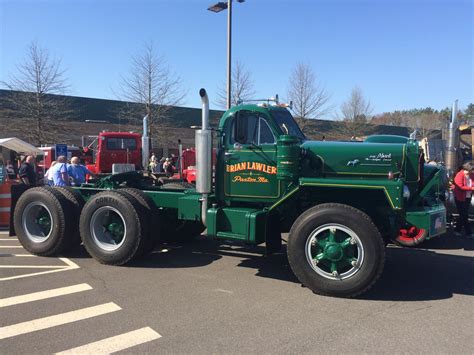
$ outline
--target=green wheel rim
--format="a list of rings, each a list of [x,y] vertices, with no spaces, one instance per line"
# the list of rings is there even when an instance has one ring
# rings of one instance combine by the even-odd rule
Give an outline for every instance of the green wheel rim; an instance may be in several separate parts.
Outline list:
[[[125,220],[122,214],[117,209],[110,206],[103,206],[96,210],[91,217],[90,228],[92,239],[98,247],[106,251],[114,251],[121,247],[125,241],[127,230]]]
[[[363,265],[364,257],[364,250],[362,242],[356,233],[348,227],[338,224],[325,224],[314,230],[309,236],[306,243],[305,250],[307,260],[312,269],[318,274],[330,280],[343,280],[351,277],[357,273]]]
[[[35,243],[42,243],[46,241],[51,235],[53,223],[52,215],[48,207],[44,203],[40,202],[30,202],[25,208],[22,214],[22,226],[26,236],[28,239]]]

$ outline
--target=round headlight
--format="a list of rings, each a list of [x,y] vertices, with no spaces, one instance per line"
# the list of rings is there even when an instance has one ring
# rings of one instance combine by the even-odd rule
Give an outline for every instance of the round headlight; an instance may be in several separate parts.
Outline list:
[[[409,199],[410,197],[410,191],[408,187],[409,186],[404,185],[403,190],[403,196],[405,199]]]

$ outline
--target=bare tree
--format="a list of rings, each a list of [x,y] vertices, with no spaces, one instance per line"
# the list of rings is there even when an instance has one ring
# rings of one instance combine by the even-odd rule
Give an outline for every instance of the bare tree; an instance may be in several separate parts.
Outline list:
[[[125,76],[121,76],[121,81],[119,85],[119,97],[124,100],[138,103],[139,112],[134,113],[140,116],[148,115],[149,123],[150,136],[156,135],[158,128],[158,124],[163,122],[172,107],[183,104],[185,96],[185,92],[183,91],[180,77],[173,73],[162,55],[158,55],[155,50],[153,42],[149,42],[144,45],[140,54],[132,57],[129,73]]]
[[[309,119],[317,119],[329,112],[330,108],[328,105],[330,99],[330,95],[322,85],[318,84],[313,70],[309,64],[298,63],[293,70],[290,76],[288,86],[288,91],[287,95],[289,100],[293,101],[293,113],[301,128],[304,131],[307,125]]]
[[[246,101],[254,97],[255,93],[253,80],[252,80],[250,71],[247,70],[242,62],[236,61],[232,68],[231,99],[231,106],[237,105],[240,100]],[[223,108],[227,108],[227,88],[224,84],[218,88],[217,97],[215,102],[217,106]]]
[[[362,90],[358,87],[354,87],[351,92],[349,99],[342,104],[340,109],[342,117],[342,122],[341,129],[346,136],[351,137],[357,137],[363,134],[367,127],[367,123],[373,110],[369,101],[365,99]]]
[[[358,87],[354,87],[351,92],[350,98],[345,102],[341,106],[341,111],[343,119],[348,121],[357,122],[367,122],[368,119],[373,110],[369,101],[366,100],[361,89]]]
[[[50,57],[49,52],[45,49],[40,47],[35,41],[29,45],[24,61],[17,65],[15,74],[11,74],[9,80],[0,83],[12,92],[6,98],[17,120],[22,120],[21,124],[24,128],[24,137],[39,145],[43,143],[48,139],[53,139],[55,135],[55,129],[61,126],[60,122],[72,114],[65,97],[50,95],[54,94],[64,94],[69,87],[64,75],[65,71],[61,67],[61,61]]]

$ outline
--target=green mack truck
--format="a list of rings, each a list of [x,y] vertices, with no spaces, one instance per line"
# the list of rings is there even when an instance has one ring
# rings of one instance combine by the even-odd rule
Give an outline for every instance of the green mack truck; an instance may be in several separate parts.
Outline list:
[[[391,241],[407,244],[416,244],[417,240],[435,237],[445,232],[446,214],[442,199],[445,193],[443,170],[426,164],[416,141],[405,137],[375,136],[364,142],[340,142],[308,141],[286,107],[280,104],[242,104],[229,109],[222,117],[217,129],[209,128],[209,106],[206,90],[200,89],[203,110],[202,127],[196,131],[196,160],[197,178],[195,187],[174,183],[160,186],[146,174],[133,172],[111,175],[94,183],[75,188],[59,188],[37,187],[12,192],[12,235],[16,234],[24,247],[35,255],[54,255],[81,242],[92,257],[105,264],[122,265],[151,251],[157,242],[174,238],[192,237],[203,232],[209,237],[255,245],[265,243],[267,254],[281,250],[281,233],[288,232],[287,253],[290,266],[302,284],[318,294],[341,297],[354,297],[368,290],[380,276],[384,267],[385,247]],[[216,167],[212,166],[212,141],[217,141]]]

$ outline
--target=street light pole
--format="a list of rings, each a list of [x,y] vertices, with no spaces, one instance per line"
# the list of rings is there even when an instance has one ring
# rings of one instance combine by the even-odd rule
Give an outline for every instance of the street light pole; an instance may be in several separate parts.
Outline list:
[[[228,0],[228,18],[227,25],[228,29],[227,34],[227,109],[231,109],[231,95],[232,87],[231,89],[232,81],[231,58],[232,36],[232,0]]]
[[[219,2],[209,7],[208,10],[217,13],[222,11],[228,9],[227,34],[227,109],[231,108],[231,94],[232,76],[231,63],[232,57],[231,59],[232,36],[232,3],[234,0],[229,0],[226,2]],[[242,4],[245,0],[235,0]]]

